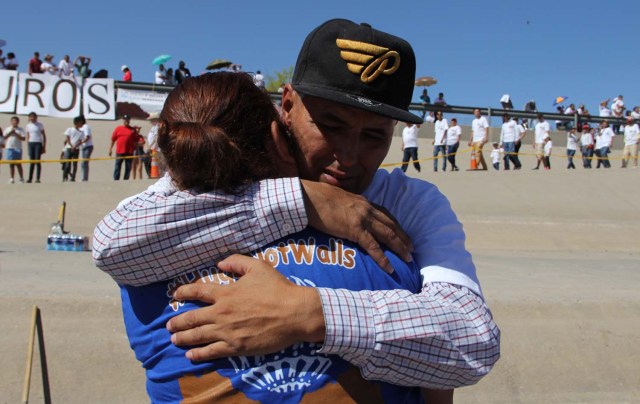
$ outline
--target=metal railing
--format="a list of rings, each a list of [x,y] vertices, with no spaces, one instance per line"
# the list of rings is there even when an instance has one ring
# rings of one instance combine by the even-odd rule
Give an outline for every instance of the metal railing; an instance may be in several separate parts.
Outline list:
[[[588,123],[600,123],[605,120],[612,124],[618,124],[623,125],[625,122],[625,118],[604,117],[590,115],[586,116],[575,113],[571,115],[563,114],[557,112],[531,112],[522,110],[494,108],[490,107],[462,106],[458,106],[448,105],[444,106],[432,104],[412,103],[409,107],[410,111],[417,112],[420,117],[423,112],[438,111],[442,111],[446,113],[466,115],[473,115],[475,109],[479,109],[482,115],[489,119],[493,117],[500,117],[506,113],[513,117],[528,119],[536,119],[538,113],[542,113],[545,119],[550,120],[556,120],[564,122],[573,122],[575,128],[579,122]],[[115,81],[114,86],[121,89],[165,92],[169,92],[175,87],[171,85],[159,85],[151,83]],[[281,94],[274,92],[268,94],[275,103],[281,100]]]

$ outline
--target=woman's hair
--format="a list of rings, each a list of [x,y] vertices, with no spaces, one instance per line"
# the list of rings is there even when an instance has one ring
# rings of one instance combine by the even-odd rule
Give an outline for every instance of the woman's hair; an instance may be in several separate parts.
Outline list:
[[[270,154],[272,144],[271,123],[276,120],[282,130],[278,114],[268,94],[257,88],[249,76],[243,73],[220,72],[187,78],[168,95],[160,116],[158,143],[168,169],[178,188],[204,192],[212,190],[220,190],[230,193],[237,193],[240,186],[277,175],[277,171]]]

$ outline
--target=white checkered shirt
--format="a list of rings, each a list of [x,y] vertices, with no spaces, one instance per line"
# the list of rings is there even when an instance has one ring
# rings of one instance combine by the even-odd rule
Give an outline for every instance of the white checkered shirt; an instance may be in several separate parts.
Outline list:
[[[482,298],[465,287],[444,283],[425,284],[421,293],[413,294],[404,290],[380,291],[355,291],[318,288],[324,312],[326,332],[322,353],[339,355],[359,367],[365,378],[403,385],[444,389],[474,384],[488,372],[500,356],[500,332]],[[260,181],[238,195],[216,193],[196,194],[175,189],[166,176],[144,192],[124,201],[98,224],[94,234],[93,257],[96,264],[121,284],[142,285],[168,279],[211,265],[231,253],[246,253],[306,227],[307,222],[300,182],[291,178]]]

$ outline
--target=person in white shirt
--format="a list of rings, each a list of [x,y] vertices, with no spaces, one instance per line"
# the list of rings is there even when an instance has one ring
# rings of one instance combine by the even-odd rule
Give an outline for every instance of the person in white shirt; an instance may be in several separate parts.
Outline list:
[[[640,128],[637,123],[634,123],[633,119],[630,115],[627,119],[627,123],[624,129],[624,147],[622,157],[622,168],[626,168],[628,164],[630,159],[633,158],[633,167],[637,169],[638,163],[638,142],[640,135]]]
[[[16,115],[11,118],[11,125],[4,130],[3,134],[6,150],[6,159],[11,161],[22,160],[22,143],[25,139],[25,131],[19,126],[19,119]],[[15,183],[15,170],[17,169],[20,179],[20,183],[24,183],[24,179],[22,165],[19,163],[14,164],[10,163],[10,178],[9,183],[11,184]]]
[[[46,133],[43,124],[37,121],[37,113],[31,112],[28,116],[29,121],[25,127],[26,133],[26,137],[28,148],[29,159],[33,161],[37,161],[41,159],[41,155],[46,152]],[[41,171],[41,163],[35,163],[31,162],[29,168],[29,174],[27,183],[32,183],[34,171],[36,172],[36,183],[40,183]]]
[[[608,104],[610,100],[611,99],[607,99],[600,102],[599,107],[599,116],[607,118],[611,116],[611,109],[608,108]]]
[[[161,151],[158,145],[158,138],[159,122],[160,118],[159,113],[154,112],[149,115],[147,119],[152,125],[147,136],[147,143],[148,147],[147,151],[147,155],[150,156],[149,161],[149,167],[148,174],[151,179],[151,169],[152,159],[154,159],[157,164],[160,176],[164,176],[165,169],[162,158],[160,158]]]
[[[611,110],[611,116],[618,119],[622,119],[624,114],[625,109],[625,105],[623,99],[623,95],[618,95],[620,96],[615,97],[612,103]],[[620,132],[620,125],[618,121],[613,124],[613,133],[616,134]]]
[[[550,165],[550,157],[552,150],[552,141],[550,137],[545,138],[544,147],[544,159],[543,161],[545,170],[550,170],[551,166]]]
[[[573,116],[576,112],[575,105],[571,104],[562,112],[566,115],[571,115]],[[564,121],[564,126],[566,130],[571,130],[574,126],[574,122],[571,120],[567,121]]]
[[[575,169],[575,166],[573,162],[573,158],[577,150],[578,137],[582,135],[582,127],[578,126],[578,129],[574,128],[567,132],[567,140],[566,151],[567,155],[568,163],[567,169]]]
[[[517,124],[516,129],[518,136],[518,138],[515,143],[515,152],[519,157],[519,153],[522,143],[522,142],[526,134],[526,128],[525,126],[526,122],[526,118],[523,118],[521,122],[518,118],[514,117],[513,120]]]
[[[425,122],[428,123],[434,123],[435,121],[435,116],[433,111],[430,111],[426,118],[425,117]]]
[[[63,78],[67,78],[72,75],[72,71],[70,61],[69,55],[64,55],[63,59],[59,62],[58,67],[58,71],[59,77]]]
[[[82,125],[80,129],[83,134],[81,145],[81,158],[84,160],[81,162],[82,178],[82,182],[88,181],[89,173],[89,160],[91,157],[93,149],[92,134],[91,127],[87,123],[83,114],[78,117],[82,120]]]
[[[539,169],[540,164],[543,163],[544,157],[544,145],[545,139],[549,138],[550,127],[549,123],[545,120],[543,114],[537,114],[537,121],[535,125],[535,135],[533,147],[534,148],[537,160],[537,164],[534,170]]]
[[[613,130],[609,127],[609,123],[606,119],[600,123],[600,132],[596,136],[595,153],[598,159],[597,163],[596,168],[598,168],[602,165],[606,168],[610,168],[610,162],[608,156],[610,152],[610,148],[613,140],[614,134]]]
[[[448,124],[447,120],[443,116],[442,111],[437,111],[435,115],[436,116],[436,120],[434,124],[434,140],[431,142],[434,146],[433,154],[434,160],[434,171],[437,172],[438,170],[437,166],[438,158],[439,154],[442,153],[443,165],[441,170],[446,171],[446,165],[447,161],[446,156],[446,140],[447,136]]]
[[[72,162],[65,162],[63,168],[63,182],[69,181],[74,182],[76,177],[79,153],[84,138],[84,134],[81,129],[83,125],[83,119],[79,116],[74,118],[73,122],[74,126],[67,129],[64,134],[65,135],[64,150],[64,159],[67,160],[76,160]]]
[[[446,149],[447,158],[451,166],[451,171],[460,171],[456,163],[456,154],[459,147],[462,131],[461,127],[458,124],[456,118],[451,118],[451,127],[447,130]]]
[[[490,154],[490,157],[492,161],[492,164],[495,170],[499,170],[500,168],[500,164],[501,154],[503,151],[503,149],[499,147],[499,143],[493,143],[493,148]]]
[[[475,154],[477,165],[478,163],[478,169],[486,170],[487,166],[482,153],[483,146],[488,142],[488,136],[489,124],[485,117],[481,116],[480,109],[475,109],[474,114],[475,118],[472,122],[472,133],[468,145],[472,147]]]
[[[255,75],[254,78],[254,84],[258,87],[262,89],[265,89],[265,83],[264,76],[261,72],[260,70],[257,70]]]
[[[413,162],[414,167],[418,172],[422,171],[418,159],[418,134],[420,125],[406,123],[402,133],[402,143],[403,159],[401,168],[403,172],[406,172],[410,158]]]
[[[591,164],[594,152],[594,146],[595,142],[593,134],[589,124],[585,123],[583,126],[583,130],[579,140],[580,142],[582,157],[583,164],[583,168],[589,169],[593,166]]]
[[[155,73],[155,84],[159,84],[162,85],[166,84],[167,79],[166,74],[166,72],[163,64],[160,64],[157,71]]]
[[[500,137],[499,148],[503,149],[504,155],[504,170],[510,170],[510,160],[514,165],[514,170],[518,170],[521,169],[521,164],[515,150],[516,141],[520,140],[520,133],[518,129],[518,124],[513,120],[512,120],[508,114],[504,114]]]
[[[44,61],[41,65],[41,69],[44,74],[52,75],[56,75],[58,71],[58,67],[57,67],[52,63],[53,57],[52,55],[48,54],[44,56]]]

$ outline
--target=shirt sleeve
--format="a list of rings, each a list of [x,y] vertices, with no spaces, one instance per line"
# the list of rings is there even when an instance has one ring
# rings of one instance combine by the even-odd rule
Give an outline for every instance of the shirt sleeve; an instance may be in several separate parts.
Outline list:
[[[140,286],[168,279],[205,268],[232,253],[247,253],[287,235],[303,230],[307,223],[301,186],[298,178],[285,178],[262,181],[245,188],[238,196],[214,192],[198,194],[175,189],[167,175],[146,191],[123,201],[98,224],[94,232],[92,254],[95,264],[118,282],[127,285]]]
[[[319,288],[326,327],[326,333],[322,353],[339,355],[360,368],[364,377],[398,384],[443,389],[473,384],[488,373],[500,356],[500,333],[484,301],[471,257],[464,246],[465,238],[462,228],[445,197],[433,185],[406,177],[399,169],[390,174],[380,170],[365,195],[371,201],[387,208],[405,229],[414,243],[415,249],[413,257],[421,272],[423,283],[421,292],[417,295],[405,290],[379,291],[350,291]]]
[[[375,291],[352,291],[341,289],[318,289],[325,312],[326,334],[321,353],[339,355],[359,368],[364,378],[371,380],[380,380],[399,385],[443,389],[455,388],[475,384],[490,371],[500,356],[500,332],[493,319],[491,313],[480,296],[466,288],[444,283],[426,284],[418,295],[405,290]]]

